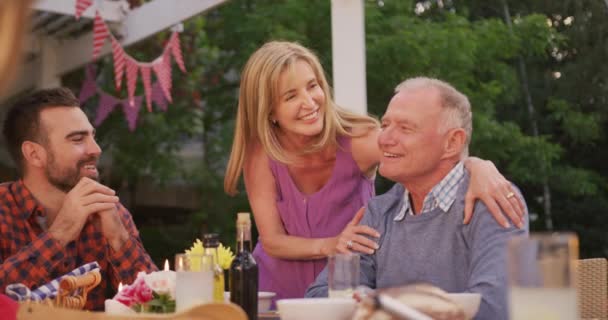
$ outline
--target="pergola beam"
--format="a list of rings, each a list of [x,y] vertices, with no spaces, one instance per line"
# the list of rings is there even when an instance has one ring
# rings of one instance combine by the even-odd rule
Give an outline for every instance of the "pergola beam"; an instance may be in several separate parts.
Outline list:
[[[128,3],[124,1],[103,1],[98,9],[95,5],[93,5],[83,12],[82,17],[93,19],[95,14],[95,10],[99,10],[101,15],[104,17],[104,20],[112,22],[119,22],[123,20],[128,10]],[[31,7],[36,10],[55,13],[58,14],[75,16],[75,6],[76,0],[39,0]]]

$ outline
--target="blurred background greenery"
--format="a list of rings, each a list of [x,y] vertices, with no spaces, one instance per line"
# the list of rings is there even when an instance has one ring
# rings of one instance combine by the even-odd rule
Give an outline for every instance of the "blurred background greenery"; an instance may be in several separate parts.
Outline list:
[[[411,76],[423,75],[445,79],[470,97],[474,113],[474,129],[471,154],[492,161],[504,174],[521,188],[529,206],[532,231],[572,230],[580,237],[581,257],[608,257],[608,239],[605,235],[608,222],[608,167],[604,158],[608,153],[608,143],[605,133],[608,102],[607,64],[608,4],[598,0],[431,0],[425,1],[401,0],[367,1],[365,5],[368,111],[378,117],[382,115],[397,83]],[[139,227],[146,247],[158,265],[174,253],[185,249],[204,232],[220,232],[224,244],[234,245],[234,221],[237,211],[250,211],[242,186],[239,196],[229,197],[223,193],[223,175],[232,140],[240,71],[249,55],[265,41],[277,39],[296,41],[314,50],[319,56],[330,80],[332,72],[330,0],[232,0],[211,11],[187,21],[180,37],[188,72],[184,74],[174,67],[173,103],[166,112],[141,112],[137,130],[130,133],[121,111],[115,111],[98,129],[98,136],[105,154],[102,162],[104,183],[120,191],[121,198],[131,211]],[[127,49],[128,53],[144,61],[156,58],[169,34],[165,32]],[[114,93],[111,56],[98,62],[98,85]],[[64,84],[78,92],[84,72],[80,70],[64,77]],[[380,178],[376,181],[377,193],[386,191],[392,183]],[[0,164],[2,178],[13,178],[9,164]],[[92,117],[98,104],[93,98],[84,106]]]

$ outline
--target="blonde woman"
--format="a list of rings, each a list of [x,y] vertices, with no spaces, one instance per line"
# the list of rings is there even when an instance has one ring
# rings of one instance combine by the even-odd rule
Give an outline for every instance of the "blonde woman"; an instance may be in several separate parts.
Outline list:
[[[358,224],[364,212],[362,208],[374,194],[374,179],[377,166],[382,155],[377,144],[379,124],[374,118],[349,112],[337,106],[331,98],[330,88],[318,59],[310,50],[296,43],[272,41],[262,46],[250,58],[242,71],[234,139],[224,182],[225,191],[234,196],[241,172],[260,237],[253,253],[259,267],[259,290],[277,292],[276,299],[303,297],[306,289],[325,266],[327,256],[336,252],[354,251],[372,253],[378,246],[372,239],[379,237],[378,231]],[[522,204],[505,198],[504,194],[511,192],[511,185],[490,162],[468,157],[464,164],[472,174],[472,183],[467,195],[467,208],[470,213],[476,197],[482,199],[492,211],[497,221],[503,225],[509,225],[500,208],[517,224],[521,224]]]

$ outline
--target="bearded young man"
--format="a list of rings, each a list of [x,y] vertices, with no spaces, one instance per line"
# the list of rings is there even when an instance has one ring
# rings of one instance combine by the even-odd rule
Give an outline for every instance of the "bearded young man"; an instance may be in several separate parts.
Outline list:
[[[121,205],[114,191],[98,182],[97,162],[102,151],[95,140],[95,130],[80,107],[78,100],[69,89],[57,88],[37,92],[16,103],[8,112],[3,130],[8,148],[19,170],[21,178],[17,181],[0,184],[0,289],[3,293],[7,284],[22,283],[32,289],[44,284],[88,262],[97,261],[101,269],[102,283],[88,294],[86,309],[95,310],[102,309],[106,290],[110,286],[116,291],[119,282],[132,283],[140,270],[148,272],[157,270],[142,244],[130,213]]]

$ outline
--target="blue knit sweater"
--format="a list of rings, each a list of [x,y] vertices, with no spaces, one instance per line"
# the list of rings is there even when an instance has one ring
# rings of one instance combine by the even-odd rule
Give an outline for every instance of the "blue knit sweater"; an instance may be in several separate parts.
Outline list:
[[[419,215],[407,215],[400,221],[393,220],[403,206],[404,196],[404,187],[399,183],[386,193],[371,199],[361,224],[373,227],[382,235],[379,241],[380,248],[372,255],[361,254],[360,277],[361,284],[373,288],[383,288],[423,282],[432,284],[448,292],[474,292],[482,294],[482,303],[475,319],[508,319],[506,253],[506,243],[511,236],[528,235],[527,211],[524,230],[512,227],[505,229],[498,224],[481,201],[477,201],[472,220],[467,226],[462,223],[464,215],[464,197],[469,184],[469,177],[466,173],[459,187],[455,201],[446,213],[439,208]],[[308,289],[305,296],[314,297],[327,296],[327,267]]]

